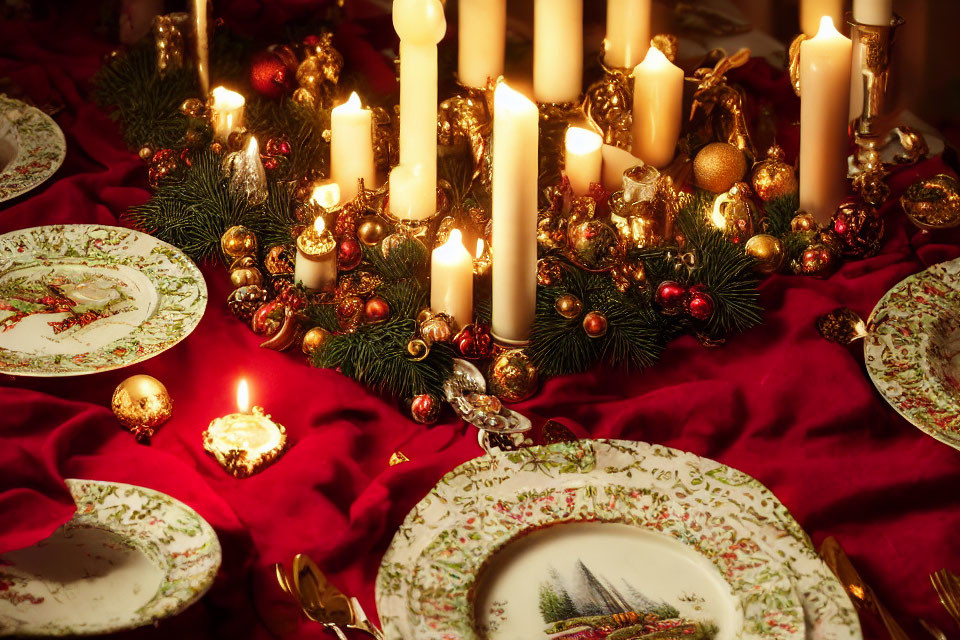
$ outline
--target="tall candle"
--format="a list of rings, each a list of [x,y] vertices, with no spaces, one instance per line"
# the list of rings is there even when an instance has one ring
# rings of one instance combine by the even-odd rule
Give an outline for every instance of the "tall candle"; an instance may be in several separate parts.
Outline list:
[[[331,109],[331,178],[339,185],[342,200],[347,201],[356,198],[358,187],[358,179],[362,178],[367,189],[374,189],[376,177],[374,155],[372,125],[372,111],[361,107],[361,103],[357,93],[353,92],[347,102]]]
[[[417,193],[421,180],[418,167],[410,167],[398,164],[391,172],[389,176],[389,190],[388,203],[390,215],[402,220],[420,220],[428,217],[434,212],[432,211],[417,214]]]
[[[472,322],[473,316],[473,258],[463,245],[461,231],[453,228],[450,233],[448,240],[441,246],[433,250],[431,268],[431,291],[430,306],[433,311],[452,315],[456,327],[461,327]]]
[[[494,81],[503,74],[505,50],[506,18],[506,0],[459,0],[458,35],[459,39],[458,78],[461,83],[469,87],[486,88],[489,80]]]
[[[844,0],[801,0],[800,9],[800,25],[802,33],[812,37],[818,32],[820,22],[823,16],[829,16],[835,25],[841,25],[843,18]]]
[[[664,167],[672,161],[681,129],[684,74],[680,68],[673,64],[656,47],[650,47],[645,58],[633,71],[634,86],[632,154],[644,162],[658,168]]]
[[[853,7],[853,17],[854,21],[864,24],[880,26],[885,26],[891,23],[893,16],[892,0],[854,0]]]
[[[560,103],[577,101],[581,94],[583,53],[583,9],[582,0],[534,0],[534,92],[536,100],[541,103]]]
[[[245,101],[243,96],[222,86],[214,87],[212,93],[213,103],[211,108],[212,118],[211,122],[215,139],[226,141],[231,132],[242,127]]]
[[[510,344],[522,344],[528,340],[535,314],[537,277],[537,193],[539,114],[536,104],[502,82],[494,91],[492,206],[493,229],[492,236],[492,333],[499,341]]]
[[[393,0],[393,23],[400,40],[400,121],[399,144],[400,165],[414,169],[418,177],[416,185],[412,187],[409,213],[406,217],[415,220],[431,217],[436,210],[438,80],[437,43],[443,38],[446,28],[443,7],[439,0]]]
[[[590,130],[572,126],[567,129],[565,140],[565,158],[564,173],[568,177],[572,189],[575,195],[580,196],[587,195],[591,184],[601,182],[602,157],[601,148],[603,143],[600,135]]]
[[[850,106],[849,120],[854,121],[862,115],[864,104],[864,88],[863,61],[866,55],[865,48],[860,42],[854,42],[852,52]],[[891,24],[893,19],[892,0],[855,0],[853,6],[853,20],[863,24],[879,26]]]
[[[822,224],[828,222],[847,192],[848,119],[852,45],[850,40],[839,33],[828,16],[824,16],[817,36],[802,43],[800,51],[801,120],[800,165],[800,209],[812,214]]]
[[[650,36],[651,0],[607,0],[607,12],[606,35],[604,43],[604,63],[610,67],[633,68],[643,60],[649,47]]]
[[[196,64],[200,87],[201,95],[206,95],[209,91],[209,65],[208,26],[208,0],[193,0],[192,3],[195,41],[197,58]]]

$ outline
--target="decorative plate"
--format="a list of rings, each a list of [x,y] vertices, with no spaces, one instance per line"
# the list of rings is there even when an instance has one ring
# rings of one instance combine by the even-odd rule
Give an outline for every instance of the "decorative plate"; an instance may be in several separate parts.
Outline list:
[[[755,638],[810,638],[816,640],[860,640],[857,616],[839,584],[818,557],[804,532],[774,496],[754,479],[718,463],[661,446],[622,441],[579,441],[479,457],[450,472],[409,514],[385,554],[377,580],[377,606],[388,637],[410,640],[533,638],[581,640],[688,637],[692,639]]]
[[[55,225],[20,230],[0,236],[0,372],[14,375],[55,377],[88,374],[127,366],[148,359],[170,348],[190,334],[201,319],[207,303],[206,283],[195,264],[181,251],[146,234],[124,228],[94,225]]]
[[[868,322],[868,334],[864,344],[865,366],[874,384],[887,401],[908,421],[932,437],[960,450],[960,259],[936,265],[897,284],[878,302]]]
[[[221,547],[213,528],[193,510],[166,494],[133,485],[85,480],[65,481],[78,506],[75,516],[47,539],[31,547],[0,555],[0,635],[53,636],[102,634],[139,627],[179,613],[201,597],[211,585],[221,562]]]
[[[38,109],[0,94],[0,203],[27,192],[45,181],[54,174],[63,162],[66,151],[66,144],[63,133],[53,119]]]

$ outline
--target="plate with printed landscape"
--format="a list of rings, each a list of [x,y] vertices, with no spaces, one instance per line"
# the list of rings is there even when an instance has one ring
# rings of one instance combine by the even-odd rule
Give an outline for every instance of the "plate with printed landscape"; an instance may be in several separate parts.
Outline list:
[[[905,419],[932,437],[960,450],[960,259],[936,265],[897,284],[879,301],[868,321],[868,332],[864,346],[865,364],[871,378],[880,393]]]
[[[842,588],[818,556],[806,535],[781,503],[755,479],[722,464],[662,446],[623,441],[577,441],[479,457],[450,472],[407,516],[383,558],[377,581],[377,607],[387,636],[407,640],[516,640],[626,640],[676,638],[695,640],[861,640],[856,613]]]
[[[0,94],[0,203],[27,192],[50,178],[62,164],[67,150],[63,133],[56,123],[46,114],[34,107]]]
[[[221,547],[213,528],[195,511],[166,494],[133,485],[85,480],[65,481],[77,505],[76,515],[48,538],[28,548],[0,555],[0,636],[51,636],[96,635],[139,627],[179,613],[203,596],[212,584],[221,562]]]
[[[202,275],[194,263],[179,249],[141,232],[117,227],[94,225],[53,225],[20,230],[0,236],[0,372],[13,375],[53,377],[89,374],[128,366],[164,352],[189,335],[200,321],[206,307],[207,289]]]

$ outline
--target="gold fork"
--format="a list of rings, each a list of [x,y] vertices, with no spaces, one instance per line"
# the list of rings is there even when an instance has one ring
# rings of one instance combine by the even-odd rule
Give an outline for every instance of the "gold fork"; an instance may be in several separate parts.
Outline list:
[[[942,604],[947,611],[960,627],[960,588],[957,577],[944,568],[930,575],[931,582]]]

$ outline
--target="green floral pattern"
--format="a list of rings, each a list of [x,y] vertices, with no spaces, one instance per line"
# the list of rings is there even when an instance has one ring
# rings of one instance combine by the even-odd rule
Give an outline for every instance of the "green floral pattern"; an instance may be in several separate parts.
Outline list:
[[[18,152],[15,160],[0,173],[0,203],[13,198],[37,186],[53,175],[63,162],[66,151],[66,144],[62,131],[50,117],[38,109],[0,94],[0,114],[11,122],[18,138]]]

